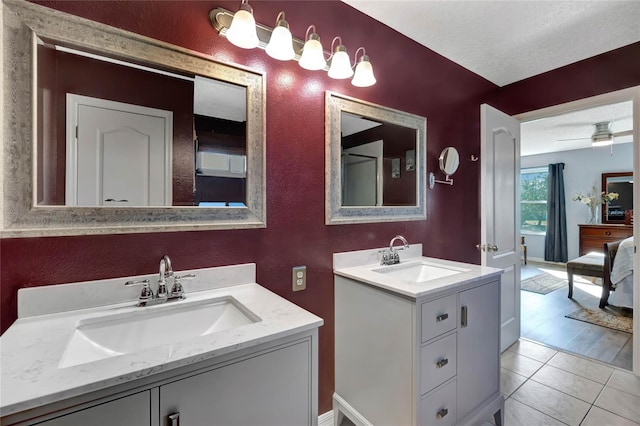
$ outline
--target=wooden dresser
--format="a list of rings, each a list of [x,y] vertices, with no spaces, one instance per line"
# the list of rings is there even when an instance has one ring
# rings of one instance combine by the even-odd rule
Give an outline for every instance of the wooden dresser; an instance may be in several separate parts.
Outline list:
[[[604,243],[608,242],[621,240],[629,237],[633,235],[633,225],[613,224],[585,224],[579,225],[579,255],[582,256],[590,252],[595,252],[604,253]]]

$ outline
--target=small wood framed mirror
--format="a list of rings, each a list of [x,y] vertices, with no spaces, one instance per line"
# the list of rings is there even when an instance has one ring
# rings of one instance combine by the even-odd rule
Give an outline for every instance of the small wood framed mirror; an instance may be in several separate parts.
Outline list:
[[[602,209],[602,224],[625,224],[625,220],[626,212],[631,212],[633,209],[633,172],[616,172],[614,173],[602,173],[602,191],[605,193],[615,192],[619,195],[617,199],[606,203]]]

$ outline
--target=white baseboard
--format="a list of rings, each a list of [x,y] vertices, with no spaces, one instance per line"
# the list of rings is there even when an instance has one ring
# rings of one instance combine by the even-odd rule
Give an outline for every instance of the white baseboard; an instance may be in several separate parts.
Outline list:
[[[318,418],[318,426],[333,426],[334,420],[334,413],[333,411],[329,411],[320,415]]]

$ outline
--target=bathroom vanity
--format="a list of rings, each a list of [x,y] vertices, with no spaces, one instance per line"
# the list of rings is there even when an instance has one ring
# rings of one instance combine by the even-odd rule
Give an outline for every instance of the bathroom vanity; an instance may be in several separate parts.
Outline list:
[[[26,424],[58,425],[193,425],[214,424],[237,425],[317,425],[318,347],[318,329],[323,320],[255,283],[255,264],[186,271],[197,275],[193,280],[184,283],[187,299],[151,306],[135,307],[140,288],[125,287],[123,282],[157,277],[144,276],[22,289],[19,294],[19,318],[1,338],[2,374],[0,410],[2,425]]]
[[[498,425],[503,424],[504,399],[500,392],[500,278],[502,271],[494,268],[422,257],[422,245],[416,244],[400,252],[400,263],[395,265],[380,265],[381,254],[378,249],[334,254],[335,294],[335,373],[334,422],[338,426],[345,415],[356,425],[475,425],[483,423],[493,415]]]

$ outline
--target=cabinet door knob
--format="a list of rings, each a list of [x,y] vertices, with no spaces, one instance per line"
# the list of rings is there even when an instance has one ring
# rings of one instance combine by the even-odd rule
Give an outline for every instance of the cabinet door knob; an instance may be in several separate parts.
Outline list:
[[[436,317],[436,322],[441,322],[447,319],[448,319],[449,316],[448,313],[443,313],[445,314],[441,314]]]
[[[607,235],[611,235],[611,231],[606,231],[605,234]]]
[[[449,361],[448,360],[447,358],[444,358],[442,359],[436,363],[436,368],[441,368],[447,365]]]
[[[444,408],[437,412],[436,419],[439,420],[443,419],[448,413],[448,409]]]
[[[180,414],[181,413],[177,412],[169,415],[168,414],[169,426],[179,426],[180,421],[179,420]]]

